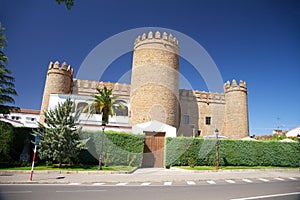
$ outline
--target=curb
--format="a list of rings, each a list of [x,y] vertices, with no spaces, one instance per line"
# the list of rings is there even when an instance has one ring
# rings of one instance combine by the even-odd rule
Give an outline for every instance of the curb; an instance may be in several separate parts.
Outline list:
[[[174,171],[178,171],[190,173],[215,173],[220,172],[224,173],[229,172],[227,173],[238,172],[300,172],[300,168],[290,169],[242,169],[222,170],[223,169],[215,170],[188,170],[177,168],[176,167],[171,169],[165,170],[171,172],[172,170]],[[138,167],[130,171],[86,171],[66,170],[34,170],[34,174],[132,174],[138,170],[139,169],[143,169]],[[31,170],[0,170],[0,176],[7,176],[15,174],[30,174]]]
[[[34,174],[130,174],[134,173],[137,169],[135,169],[131,171],[85,171],[67,170],[34,170]],[[30,174],[31,170],[0,170],[0,176],[5,176],[16,174]]]

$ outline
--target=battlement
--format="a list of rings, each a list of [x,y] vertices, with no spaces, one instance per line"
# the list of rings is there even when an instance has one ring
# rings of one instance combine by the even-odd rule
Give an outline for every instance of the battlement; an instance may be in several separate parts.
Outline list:
[[[87,80],[74,79],[73,88],[73,94],[84,95],[94,95],[96,92],[96,88],[103,89],[105,85],[108,89],[112,89],[113,90],[113,94],[119,97],[127,99],[128,97],[129,99],[130,91],[130,85],[126,84],[110,82],[102,82],[97,81]]]
[[[240,91],[247,92],[247,86],[245,81],[240,80],[238,85],[236,81],[234,78],[231,84],[230,81],[227,81],[224,85],[224,91],[225,93],[233,91]]]
[[[151,30],[148,34],[144,33],[140,36],[140,34],[136,39],[134,43],[134,49],[136,49],[142,45],[149,44],[161,44],[165,46],[168,46],[172,48],[177,51],[178,51],[178,47],[179,45],[178,41],[172,34],[168,34],[165,32],[164,31],[162,35],[161,34],[159,31],[156,31],[154,35],[152,31]],[[151,47],[153,47],[152,45]]]
[[[225,104],[225,97],[223,93],[206,92],[202,91],[194,90],[188,90],[180,89],[179,92],[180,98],[183,99],[191,101],[196,101],[198,102],[210,104],[210,103],[215,104]]]
[[[51,62],[49,64],[48,69],[48,73],[54,72],[55,73],[59,73],[59,72],[64,74],[72,76],[74,72],[72,67],[65,62],[63,62],[60,66],[60,64],[57,60],[55,63]]]

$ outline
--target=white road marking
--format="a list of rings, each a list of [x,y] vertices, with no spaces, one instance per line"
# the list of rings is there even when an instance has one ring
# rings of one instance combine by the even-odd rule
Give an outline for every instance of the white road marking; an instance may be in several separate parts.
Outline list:
[[[297,178],[291,177],[288,179],[293,180],[297,180]]]
[[[260,196],[248,197],[244,198],[230,199],[233,200],[247,200],[260,199],[265,198],[278,197],[283,196],[296,195],[300,194],[300,192],[293,192],[295,193],[290,193],[278,194],[268,195]]]
[[[216,184],[216,182],[214,181],[207,181],[208,184]]]
[[[266,182],[270,182],[269,181],[268,179],[260,178],[259,180]]]
[[[193,181],[187,181],[187,184],[190,185],[195,185],[197,184]]]
[[[284,181],[284,179],[280,178],[273,178],[280,181]]]
[[[142,186],[147,186],[151,184],[151,182],[145,182],[140,185]]]
[[[172,182],[164,182],[164,185],[167,186],[171,186],[172,184]]]
[[[67,185],[81,185],[81,183],[70,183]]]
[[[248,179],[242,179],[242,181],[250,183],[252,183],[252,181]]]
[[[71,193],[86,192],[103,192],[108,190],[59,190],[61,191],[56,191],[56,193]]]
[[[224,180],[227,182],[233,184],[236,182],[232,180]]]
[[[106,184],[104,183],[93,183],[94,186],[100,186]]]
[[[124,186],[128,184],[129,183],[120,183],[116,184],[116,186]]]

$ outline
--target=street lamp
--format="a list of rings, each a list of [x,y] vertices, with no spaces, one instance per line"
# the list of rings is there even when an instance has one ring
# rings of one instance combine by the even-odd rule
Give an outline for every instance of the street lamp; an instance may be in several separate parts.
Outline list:
[[[105,123],[102,123],[101,128],[102,128],[101,137],[101,143],[100,150],[99,161],[98,170],[102,170],[102,166],[103,154],[104,138],[104,132],[106,125]]]
[[[218,147],[218,140],[219,130],[217,129],[215,130],[216,140],[216,170],[220,169],[219,168],[219,162]]]

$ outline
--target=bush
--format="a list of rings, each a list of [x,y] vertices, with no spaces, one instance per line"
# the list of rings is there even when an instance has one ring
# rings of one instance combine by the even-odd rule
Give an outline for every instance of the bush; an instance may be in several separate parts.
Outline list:
[[[122,132],[109,131],[105,131],[104,144],[103,152],[104,164],[108,166],[111,165],[121,165],[136,166],[140,166],[142,161],[143,152],[144,144],[144,135],[136,135],[128,133]],[[81,134],[81,138],[84,139],[90,138],[87,144],[88,152],[83,153],[79,155],[80,163],[85,164],[90,163],[96,163],[100,153],[101,137],[101,131],[83,131]]]
[[[11,124],[4,122],[0,121],[0,158],[0,162],[7,162],[12,160],[10,153],[11,148],[14,137],[13,132],[13,127]]]
[[[274,141],[248,141],[224,139],[219,139],[219,164],[225,166],[273,166],[296,167],[298,166],[300,159],[299,143],[286,143]],[[216,139],[187,138],[179,137],[177,138],[167,138],[166,147],[166,166],[170,166],[175,165],[179,166],[196,165],[200,166],[207,165],[215,165],[215,149]]]
[[[7,165],[13,165],[20,160],[20,156],[23,150],[25,139],[31,141],[35,139],[32,135],[33,130],[32,128],[20,127],[13,127],[11,124],[0,121],[0,162],[6,162],[10,163]],[[31,156],[33,153],[33,145],[30,141],[30,150],[29,155]]]
[[[18,161],[20,160],[20,156],[22,153],[26,139],[27,140],[30,142],[30,153],[29,151],[30,158],[31,158],[33,154],[34,144],[31,142],[35,139],[33,135],[32,136],[34,128],[20,127],[14,127],[13,134],[14,134],[14,138],[11,149],[11,154],[14,161]],[[30,160],[31,162],[31,159]]]

